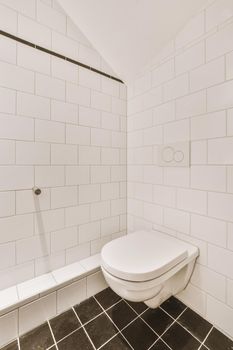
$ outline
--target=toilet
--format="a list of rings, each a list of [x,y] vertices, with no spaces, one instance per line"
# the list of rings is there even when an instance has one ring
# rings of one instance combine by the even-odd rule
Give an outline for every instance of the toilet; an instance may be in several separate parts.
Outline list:
[[[143,302],[151,308],[156,308],[169,297],[178,293],[184,289],[189,281],[194,268],[195,261],[199,253],[198,248],[190,244],[157,231],[148,232],[146,231],[138,231],[116,239],[108,243],[102,248],[101,255],[101,268],[107,283],[113,290],[124,299],[135,302]]]

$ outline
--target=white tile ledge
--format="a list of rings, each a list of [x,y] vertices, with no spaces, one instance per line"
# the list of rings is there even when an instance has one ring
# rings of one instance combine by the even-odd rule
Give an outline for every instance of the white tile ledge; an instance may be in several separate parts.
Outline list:
[[[96,272],[100,269],[100,253],[74,263],[52,271],[51,272],[34,278],[6,289],[0,291],[0,315],[2,315],[29,302],[61,288],[62,287]]]

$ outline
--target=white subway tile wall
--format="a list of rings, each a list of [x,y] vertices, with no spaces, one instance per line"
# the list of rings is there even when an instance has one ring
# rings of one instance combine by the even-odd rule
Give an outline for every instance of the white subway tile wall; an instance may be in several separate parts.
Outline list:
[[[151,62],[135,81],[128,86],[128,113],[127,117],[128,127],[127,139],[128,153],[128,199],[127,214],[129,232],[139,229],[157,229],[191,243],[199,247],[201,253],[189,286],[178,296],[185,302],[233,338],[232,320],[233,316],[233,276],[231,266],[233,266],[233,108],[233,2],[229,0],[216,0],[209,2],[208,6],[194,17],[182,30]],[[157,155],[157,145],[180,141],[191,141],[191,168],[163,168],[158,166]]]
[[[106,240],[126,233],[126,123],[126,86],[120,83],[48,54],[1,36],[0,41],[0,239],[0,290],[47,272],[52,268],[58,268],[97,253]],[[12,1],[0,0],[1,29],[40,45],[114,75],[111,69],[55,1],[28,0]],[[34,184],[42,189],[42,196],[35,196],[32,191]],[[25,318],[27,311],[25,307],[20,316]],[[79,288],[78,284],[71,293],[75,293]],[[58,299],[63,301],[63,296],[60,292]],[[9,323],[14,315],[9,314]],[[91,286],[98,282],[90,281]],[[53,315],[53,304],[50,308]]]

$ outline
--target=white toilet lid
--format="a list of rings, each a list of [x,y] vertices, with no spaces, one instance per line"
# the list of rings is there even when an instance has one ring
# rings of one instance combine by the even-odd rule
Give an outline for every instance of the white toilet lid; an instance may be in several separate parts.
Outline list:
[[[102,267],[114,276],[123,279],[130,281],[147,281],[158,277],[165,273],[182,261],[188,256],[187,248],[178,242],[168,237],[161,237],[152,232],[140,231],[114,240],[106,244],[103,248],[101,253],[102,263]]]

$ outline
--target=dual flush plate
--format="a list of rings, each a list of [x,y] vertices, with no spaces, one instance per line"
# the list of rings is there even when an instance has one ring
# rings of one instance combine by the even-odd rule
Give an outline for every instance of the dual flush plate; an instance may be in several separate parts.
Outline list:
[[[190,142],[188,141],[186,142],[181,142],[170,144],[162,145],[159,147],[158,154],[158,162],[159,166],[168,167],[189,167],[190,165]]]

